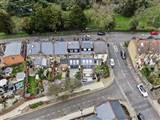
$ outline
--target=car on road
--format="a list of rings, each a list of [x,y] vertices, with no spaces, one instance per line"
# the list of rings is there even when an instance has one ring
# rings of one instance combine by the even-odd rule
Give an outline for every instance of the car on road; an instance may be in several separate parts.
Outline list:
[[[138,120],[145,120],[144,115],[141,113],[140,112],[137,116]]]
[[[149,33],[151,34],[149,35],[159,35],[159,32],[155,31],[153,31]]]
[[[104,33],[106,32],[101,31],[97,32],[98,33],[96,34],[101,36],[106,34]]]
[[[123,50],[121,50],[120,53],[122,59],[125,60],[126,58],[126,52]]]
[[[145,97],[149,96],[148,95],[148,94],[143,85],[144,84],[141,84],[137,85],[137,87],[141,94]]]
[[[112,59],[111,57],[110,62],[111,67],[115,66],[115,63],[113,57]]]

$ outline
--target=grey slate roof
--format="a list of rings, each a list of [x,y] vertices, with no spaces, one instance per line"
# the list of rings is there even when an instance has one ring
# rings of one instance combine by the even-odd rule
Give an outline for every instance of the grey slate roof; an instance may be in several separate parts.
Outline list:
[[[91,41],[82,41],[81,44],[81,48],[93,48],[93,42]]]
[[[6,50],[5,48],[4,56],[18,55],[22,54],[21,53],[21,51],[22,43],[20,42],[12,42],[7,44],[6,45]]]
[[[36,57],[34,61],[33,60],[34,65],[47,66],[48,66],[49,62],[45,57],[43,57],[39,56],[41,57]]]
[[[57,40],[54,44],[55,55],[63,55],[68,53],[67,50],[67,42],[58,41]]]
[[[32,55],[39,54],[40,50],[40,42],[30,42],[27,46],[27,55]]]
[[[112,120],[116,118],[116,117],[109,102],[107,102],[101,105],[96,108],[97,117],[98,117],[102,120]]]
[[[51,42],[42,42],[41,47],[41,52],[46,55],[53,55],[54,54],[54,50],[53,43]]]
[[[105,41],[95,41],[94,44],[94,52],[100,54],[105,54],[107,50],[107,49]]]
[[[126,116],[125,112],[124,112],[122,107],[118,100],[114,100],[110,101],[105,102],[107,103],[102,104],[96,108],[97,117],[101,119],[102,120],[116,120],[114,119],[119,120],[128,120],[127,116]]]
[[[68,49],[80,49],[80,45],[78,41],[70,41],[72,42],[68,42]]]
[[[120,103],[118,102],[120,101],[115,100],[110,102],[113,110],[118,120],[127,120],[126,114],[124,112],[122,108]]]

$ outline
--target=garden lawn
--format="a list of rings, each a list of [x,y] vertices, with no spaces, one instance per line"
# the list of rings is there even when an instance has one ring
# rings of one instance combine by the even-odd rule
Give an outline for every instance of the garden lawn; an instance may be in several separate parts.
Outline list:
[[[115,26],[114,30],[123,30],[121,31],[125,30],[123,31],[130,30],[130,26],[131,28],[130,23],[131,18],[127,17],[124,17],[120,15],[116,14],[115,17]]]
[[[29,85],[27,91],[28,92],[31,94],[35,95],[37,92],[38,83],[36,82],[35,77],[30,76],[29,75],[28,80]]]

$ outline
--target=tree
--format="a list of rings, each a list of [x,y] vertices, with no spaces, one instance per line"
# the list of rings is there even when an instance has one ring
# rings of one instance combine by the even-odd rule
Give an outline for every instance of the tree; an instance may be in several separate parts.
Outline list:
[[[48,5],[48,6],[44,8],[42,5],[38,4],[36,6],[35,4],[33,15],[29,18],[25,18],[23,22],[25,23],[23,27],[23,31],[24,30],[29,33],[36,32],[53,32],[61,29],[62,21],[62,12],[60,6],[59,6],[55,4]]]
[[[13,23],[9,14],[5,11],[1,9],[0,10],[0,32],[5,32],[3,33],[11,34],[13,31]]]
[[[131,22],[130,23],[130,27],[131,25],[130,30],[134,30],[132,31],[137,30],[137,28],[138,24],[139,24],[137,19],[136,18],[132,18]]]
[[[130,17],[134,15],[137,10],[143,7],[144,8],[148,8],[150,5],[150,0],[121,0],[121,2],[119,2],[119,3],[117,11],[121,14],[127,17]]]
[[[23,30],[27,32],[27,33],[32,34],[33,33],[33,29],[34,29],[32,24],[31,23],[31,18],[29,17],[25,17],[23,18],[22,19],[21,25],[22,29]]]
[[[96,26],[100,29],[102,30],[106,30],[109,31],[113,29],[115,24],[114,17],[114,15],[112,9],[109,9],[104,6],[100,6],[94,5],[95,6],[91,9],[85,11],[85,14],[87,18],[88,23],[91,23]]]
[[[87,20],[84,14],[82,9],[77,5],[72,8],[74,9],[72,9],[70,14],[71,26],[72,29],[81,29],[81,30],[85,28],[86,28],[87,22]]]
[[[61,87],[58,85],[57,85],[50,83],[48,89],[48,95],[51,96],[53,95],[58,96],[61,91]]]
[[[7,5],[7,9],[8,13],[9,13],[13,15],[20,15],[18,16],[30,15],[32,12],[32,8],[33,6],[36,2],[36,0],[9,0]]]

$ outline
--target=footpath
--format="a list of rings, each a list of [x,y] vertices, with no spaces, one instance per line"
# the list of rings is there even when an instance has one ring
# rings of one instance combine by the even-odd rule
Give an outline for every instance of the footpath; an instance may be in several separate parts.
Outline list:
[[[56,100],[56,97],[54,96],[43,96],[45,97],[38,98],[31,100],[28,101],[19,106],[13,110],[1,116],[0,115],[0,120],[6,120],[4,119],[12,118],[19,115],[24,114],[23,111],[25,108],[32,104],[40,102],[44,102],[54,100]],[[87,90],[91,92],[94,91],[92,92],[99,90],[109,87],[113,82],[114,80],[114,75],[112,70],[111,69],[110,76],[112,77],[109,77],[106,79],[101,80],[100,82],[96,82],[88,85],[83,86],[80,88],[75,90],[74,93],[78,93],[80,92],[87,91]],[[52,105],[55,104],[57,103],[52,103]],[[75,96],[72,98],[76,97],[78,96]],[[82,95],[83,97],[83,94]]]

